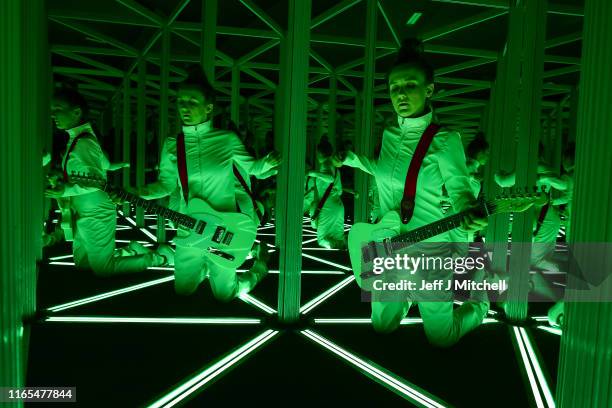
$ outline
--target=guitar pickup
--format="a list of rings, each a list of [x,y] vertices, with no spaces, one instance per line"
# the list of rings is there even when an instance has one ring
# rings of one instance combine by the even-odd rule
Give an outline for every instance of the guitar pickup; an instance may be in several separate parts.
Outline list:
[[[367,263],[373,260],[376,256],[376,247],[375,243],[372,242],[362,247],[362,253],[363,263]]]
[[[225,235],[222,242],[223,244],[228,245],[230,244],[234,235],[233,233],[228,231]]]
[[[201,235],[206,227],[207,223],[204,221],[199,221],[196,227],[195,226],[195,231],[196,233]]]
[[[216,243],[221,243],[223,237],[226,230],[226,228],[222,227],[218,226],[213,234],[212,241]]]

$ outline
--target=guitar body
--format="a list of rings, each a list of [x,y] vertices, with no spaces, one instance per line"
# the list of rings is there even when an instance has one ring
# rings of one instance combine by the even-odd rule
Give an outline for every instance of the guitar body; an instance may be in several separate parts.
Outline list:
[[[57,201],[59,209],[60,209],[61,217],[60,225],[63,231],[65,240],[68,241],[74,241],[74,236],[73,232],[74,230],[74,222],[73,215],[70,204],[70,199],[63,198],[59,198],[55,201]]]
[[[195,228],[185,237],[177,237],[173,240],[178,245],[200,249],[207,253],[209,259],[218,266],[230,269],[236,269],[243,263],[253,245],[256,235],[257,227],[254,221],[246,215],[241,213],[217,212],[206,201],[193,197],[189,202],[185,213],[198,221]],[[201,228],[203,222],[205,227]]]
[[[386,239],[399,235],[401,222],[399,214],[395,211],[389,211],[377,224],[361,223],[354,224],[350,230],[348,236],[348,247],[350,260],[356,281],[363,290],[370,291],[373,278],[362,280],[361,273],[373,270],[373,259],[376,257],[384,257],[388,255],[383,242]],[[367,244],[368,256],[364,258],[364,251]]]

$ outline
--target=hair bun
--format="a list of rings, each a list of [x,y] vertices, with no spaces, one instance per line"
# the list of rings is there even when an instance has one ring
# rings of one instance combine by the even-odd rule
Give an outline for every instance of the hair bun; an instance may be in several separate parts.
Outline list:
[[[402,41],[402,44],[398,52],[398,60],[402,60],[406,59],[423,57],[424,51],[424,46],[422,41],[416,38],[407,38]]]

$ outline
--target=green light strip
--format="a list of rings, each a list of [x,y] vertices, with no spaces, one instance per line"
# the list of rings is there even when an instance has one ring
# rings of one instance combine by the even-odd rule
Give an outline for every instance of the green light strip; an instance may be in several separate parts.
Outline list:
[[[302,274],[317,275],[346,275],[345,273],[341,271],[327,270],[302,270],[301,272]],[[269,270],[268,273],[273,274],[280,274],[279,270]],[[238,269],[237,272],[240,273],[244,273],[248,271],[249,270],[243,269]]]
[[[148,230],[149,229],[144,228],[140,228],[141,231],[151,239],[155,242],[157,242],[157,237]]]
[[[112,291],[82,299],[62,304],[48,308],[47,311],[56,312],[72,308],[116,296],[126,293],[167,282],[174,280],[174,275],[143,283]]]
[[[47,263],[50,265],[62,265],[69,266],[73,266],[76,264],[73,262],[68,262],[55,261]]]
[[[321,294],[311,300],[305,304],[300,308],[300,313],[305,314],[309,312],[321,303],[336,293],[349,284],[355,280],[354,275],[350,275],[337,284],[327,290]]]
[[[531,363],[535,370],[536,375],[539,385],[542,390],[544,397],[549,408],[555,408],[555,402],[548,384],[545,377],[540,363],[535,352],[527,331],[523,328],[519,328],[519,331],[522,337],[528,353]]]
[[[187,397],[192,394],[219,375],[264,344],[279,333],[274,330],[267,330],[205,369],[160,399],[147,407],[150,408],[167,408],[172,407],[178,404]]]
[[[52,316],[44,319],[45,322],[85,323],[132,323],[167,324],[260,324],[262,320],[254,318],[179,318],[175,317],[171,318],[133,317],[101,316]]]
[[[314,321],[315,324],[370,324],[372,319],[368,318],[315,318]],[[422,323],[422,318],[405,318],[401,320],[400,325],[410,325],[415,324]],[[498,323],[500,322],[496,319],[488,318],[483,319],[483,324]]]
[[[537,327],[537,328],[550,333],[560,336],[562,335],[562,330],[558,328],[547,326],[540,325],[535,327]]]
[[[414,12],[411,17],[407,20],[406,25],[409,26],[416,24],[422,15],[422,13],[418,12]]]
[[[302,242],[302,245],[316,241],[317,241],[317,238],[313,238],[313,239],[306,240]]]
[[[343,270],[350,271],[352,272],[352,268],[330,261],[312,255],[304,254],[303,252],[302,256],[311,259],[336,267]]]
[[[513,327],[515,337],[520,353],[524,366],[535,400],[536,404],[538,408],[545,408],[545,406],[539,391],[532,368],[530,364],[528,356],[523,343],[521,335],[517,327]]]
[[[340,249],[332,248],[311,247],[310,247],[305,247],[301,248],[304,250],[308,250],[325,251],[340,251]]]
[[[316,343],[322,346],[356,367],[365,372],[369,376],[380,382],[384,385],[398,392],[412,402],[422,407],[441,408],[446,406],[433,399],[429,396],[414,388],[412,384],[406,382],[399,379],[386,370],[381,369],[374,366],[355,355],[347,351],[325,338],[310,330],[303,330],[301,333]]]
[[[240,299],[246,303],[256,307],[265,312],[268,314],[273,314],[277,312],[277,311],[266,304],[257,299],[251,295],[247,293],[244,293],[239,296]]]
[[[49,258],[50,261],[56,261],[58,260],[72,258],[73,256],[71,253],[70,255],[66,255],[53,257]]]
[[[532,316],[531,318],[536,321],[541,321],[548,322],[548,316]]]

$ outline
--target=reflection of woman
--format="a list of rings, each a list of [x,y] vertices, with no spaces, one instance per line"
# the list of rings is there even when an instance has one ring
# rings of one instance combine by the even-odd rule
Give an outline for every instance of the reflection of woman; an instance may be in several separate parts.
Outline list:
[[[340,172],[332,163],[333,148],[327,139],[322,139],[317,148],[317,159],[319,171],[309,171],[308,178],[312,180],[307,186],[312,185],[312,189],[313,199],[310,214],[313,225],[317,230],[317,239],[320,246],[327,248],[331,248],[340,249],[345,247],[344,226],[344,206],[341,198],[343,190],[341,181]]]
[[[409,165],[419,141],[431,123],[433,113],[428,103],[433,94],[433,69],[422,55],[422,47],[418,41],[410,40],[404,43],[388,76],[388,82],[391,102],[397,115],[397,124],[385,129],[379,158],[374,160],[348,152],[343,164],[360,169],[375,176],[379,191],[381,215],[392,211],[399,212]],[[408,231],[438,220],[444,217],[440,204],[442,197],[442,185],[448,191],[454,210],[458,212],[470,207],[474,200],[461,139],[458,133],[441,129],[434,137],[425,155],[418,175],[414,211],[409,223],[398,225],[401,231]],[[489,307],[486,292],[473,294],[475,300],[464,303],[459,309],[453,309],[452,293],[445,293],[433,301],[418,301],[426,335],[432,343],[441,346],[453,345],[463,335],[480,324]],[[374,291],[372,295],[372,322],[375,329],[382,332],[394,331],[406,315],[412,303],[404,297],[391,302],[383,298],[383,293]],[[437,244],[432,245],[425,256],[450,256],[448,245],[450,238],[447,232],[434,237]],[[486,225],[486,218],[472,210],[462,221],[465,230],[477,230]],[[417,271],[428,280],[439,278],[452,279],[452,271]]]
[[[54,95],[51,111],[53,119],[58,129],[67,131],[69,137],[67,148],[62,160],[63,181],[54,187],[46,190],[45,196],[58,199],[65,199],[74,214],[75,228],[73,247],[74,262],[77,267],[90,268],[98,275],[110,275],[123,273],[144,271],[147,267],[164,265],[165,256],[149,251],[145,254],[127,257],[115,256],[116,207],[105,192],[93,187],[84,187],[69,182],[69,175],[74,172],[83,173],[105,179],[109,163],[101,148],[90,123],[86,120],[87,108],[85,100],[76,90],[69,88],[60,88]]]

